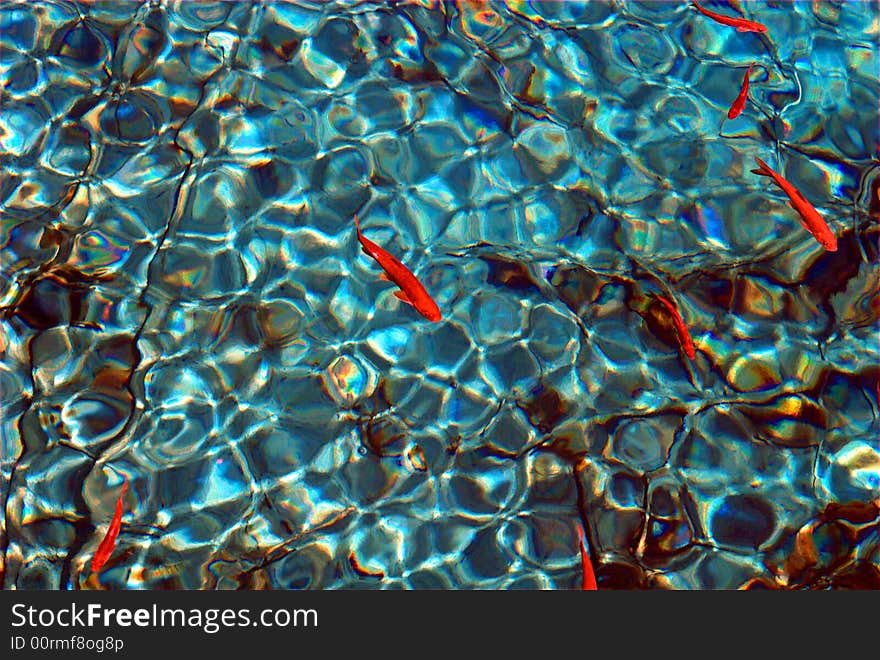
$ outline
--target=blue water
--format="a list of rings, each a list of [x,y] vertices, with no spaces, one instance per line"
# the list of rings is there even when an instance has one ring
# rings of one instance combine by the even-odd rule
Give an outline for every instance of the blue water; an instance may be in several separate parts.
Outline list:
[[[580,588],[579,526],[583,528],[600,588],[880,588],[880,516],[878,224],[880,217],[878,5],[870,2],[707,2],[706,9],[763,23],[767,33],[739,32],[701,15],[686,2],[422,2],[4,2],[0,8],[0,214],[0,378],[3,524],[0,545],[3,588],[493,588]],[[444,318],[432,324],[394,296],[379,264],[361,251],[352,220],[357,212],[364,236],[403,261],[438,304]],[[805,228],[780,188],[751,172],[758,156],[800,190],[837,235],[838,251],[828,253]],[[99,576],[88,567],[110,521],[124,477],[130,480],[117,547]],[[725,118],[751,64],[749,101],[738,119]],[[663,297],[692,337],[696,358],[688,359],[682,332]]]

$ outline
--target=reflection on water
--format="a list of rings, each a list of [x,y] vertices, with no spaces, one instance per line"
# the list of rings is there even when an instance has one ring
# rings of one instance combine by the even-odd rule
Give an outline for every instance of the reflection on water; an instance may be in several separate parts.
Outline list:
[[[701,15],[684,2],[372,2],[3,3],[0,9],[2,266],[0,284],[0,393],[4,523],[1,544],[4,588],[578,588],[581,583],[578,530],[582,524],[600,588],[880,587],[878,399],[878,64],[875,3],[741,4],[704,3],[709,10],[762,22],[768,33],[739,32]],[[443,321],[429,324],[379,277],[382,268],[360,250],[352,218],[357,211],[365,236],[404,263],[440,306]],[[750,172],[759,156],[814,204],[838,239],[837,252],[823,250],[778,187]],[[98,579],[88,567],[109,525],[125,475],[130,479],[117,546]],[[751,64],[749,99],[738,118],[725,118]]]

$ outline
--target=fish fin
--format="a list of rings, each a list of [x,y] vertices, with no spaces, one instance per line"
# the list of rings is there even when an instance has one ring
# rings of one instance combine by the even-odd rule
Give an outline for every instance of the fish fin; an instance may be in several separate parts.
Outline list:
[[[384,271],[379,274],[379,279],[385,281],[390,281],[390,280],[386,273]]]
[[[759,169],[752,169],[751,172],[758,175],[763,176],[767,176],[767,177],[771,176],[769,173],[763,170]]]
[[[393,292],[394,296],[403,302],[407,304],[413,305],[412,301],[408,297],[402,290],[398,289]]]

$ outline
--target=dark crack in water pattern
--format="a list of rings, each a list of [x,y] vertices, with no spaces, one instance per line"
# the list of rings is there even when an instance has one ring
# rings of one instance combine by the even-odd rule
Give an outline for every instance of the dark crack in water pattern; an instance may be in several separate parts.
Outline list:
[[[874,2],[710,2],[707,9],[762,22],[768,33],[741,33],[698,14],[687,2],[422,2],[3,2],[0,12],[2,264],[0,330],[2,409],[3,588],[577,588],[582,583],[577,529],[582,525],[600,588],[880,588],[880,448],[878,444],[878,218],[878,8]],[[431,324],[395,297],[376,263],[360,251],[352,219],[357,212],[365,235],[406,263],[439,303],[444,320]],[[830,223],[840,249],[827,253],[805,229],[780,189],[749,172],[759,156],[800,189]],[[130,479],[117,547],[98,577],[89,571],[126,475]],[[697,357],[686,358],[671,314],[658,297],[672,301],[692,335]],[[738,119],[725,118],[751,63],[750,101]]]

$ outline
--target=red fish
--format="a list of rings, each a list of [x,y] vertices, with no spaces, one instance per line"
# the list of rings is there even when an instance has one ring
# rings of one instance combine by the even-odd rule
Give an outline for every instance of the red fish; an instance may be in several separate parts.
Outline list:
[[[752,65],[750,65],[747,70],[744,76],[740,92],[728,111],[728,119],[733,119],[740,115],[744,108],[747,100],[749,85],[749,78]]]
[[[440,321],[442,317],[438,306],[415,276],[395,257],[384,250],[376,244],[364,237],[359,228],[358,218],[355,214],[356,231],[364,253],[376,260],[386,273],[388,279],[398,286],[400,290],[394,291],[394,295],[403,302],[410,304],[427,319],[433,322]]]
[[[695,348],[692,339],[686,326],[680,314],[674,304],[668,300],[654,293],[654,297],[662,303],[672,316],[679,340],[682,347],[689,359],[695,360]]]
[[[579,524],[578,527],[582,565],[582,590],[598,590],[595,574],[588,554],[586,548],[584,531]]]
[[[119,494],[114,514],[105,536],[98,548],[91,562],[91,571],[95,573],[100,571],[115,549],[116,542],[121,526],[121,521],[123,510],[123,498],[128,486],[128,477],[126,476]]]
[[[837,240],[835,235],[821,216],[808,200],[789,182],[773,170],[760,158],[755,158],[760,169],[750,171],[756,174],[770,177],[788,196],[790,200],[790,206],[802,216],[801,225],[814,236],[817,241],[828,251],[833,252],[837,250]]]
[[[719,23],[733,27],[738,31],[743,32],[758,32],[763,33],[767,32],[767,28],[762,24],[756,22],[741,18],[724,16],[708,10],[699,5],[697,2],[692,0],[692,5],[701,13]]]

